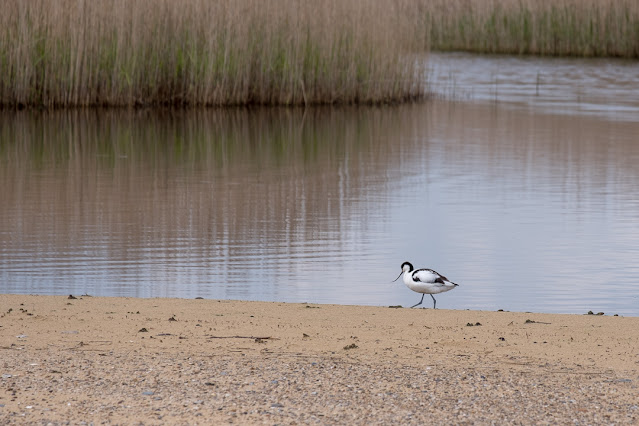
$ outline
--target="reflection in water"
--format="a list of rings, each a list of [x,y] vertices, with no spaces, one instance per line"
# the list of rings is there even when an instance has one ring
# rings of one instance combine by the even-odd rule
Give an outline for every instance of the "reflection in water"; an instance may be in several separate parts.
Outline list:
[[[383,108],[216,110],[186,111],[87,111],[0,114],[0,292],[89,295],[195,297],[356,304],[415,304],[415,294],[400,284],[390,284],[403,261],[434,268],[462,286],[438,299],[440,307],[582,313],[590,309],[639,316],[637,286],[639,247],[638,124],[573,116],[554,116],[457,103],[433,102],[425,104]]]
[[[5,116],[2,128],[2,236],[2,283],[5,291],[58,292],[146,296],[204,296],[254,299],[297,300],[299,292],[312,299],[325,292],[325,281],[336,278],[325,271],[342,269],[353,259],[365,259],[371,255],[358,249],[371,235],[369,220],[388,215],[377,194],[386,186],[387,175],[379,168],[394,148],[388,138],[403,124],[398,111],[389,113],[374,109],[261,110],[251,111],[241,109],[188,112],[84,112]]]

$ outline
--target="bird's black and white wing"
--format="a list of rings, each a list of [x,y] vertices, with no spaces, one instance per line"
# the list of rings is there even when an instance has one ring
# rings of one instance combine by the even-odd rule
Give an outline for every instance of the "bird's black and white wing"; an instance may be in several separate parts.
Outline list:
[[[421,269],[414,271],[412,275],[413,281],[431,284],[445,284],[445,282],[449,280],[435,271],[430,269]]]

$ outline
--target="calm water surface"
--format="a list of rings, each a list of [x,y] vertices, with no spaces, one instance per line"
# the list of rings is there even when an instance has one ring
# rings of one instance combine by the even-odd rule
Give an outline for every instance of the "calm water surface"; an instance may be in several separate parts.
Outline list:
[[[433,101],[424,104],[381,108],[351,108],[166,111],[83,111],[0,113],[0,293],[84,294],[112,296],[209,298],[324,303],[411,306],[421,298],[395,279],[403,261],[438,270],[462,286],[437,297],[440,308],[584,313],[589,310],[639,316],[639,115],[631,115],[638,104],[616,101],[617,92],[583,111],[578,101],[567,102],[556,112],[539,99],[499,91],[500,102],[479,98],[453,102]],[[478,58],[444,55],[438,58],[440,67]],[[565,64],[544,62],[548,74]]]
[[[635,121],[639,120],[639,61],[595,58],[585,59],[563,58],[542,58],[530,56],[486,55],[473,55],[461,53],[442,53],[429,56],[429,81],[432,81],[431,90],[442,97],[492,104],[500,107],[526,109],[556,114],[583,115],[609,119]]]

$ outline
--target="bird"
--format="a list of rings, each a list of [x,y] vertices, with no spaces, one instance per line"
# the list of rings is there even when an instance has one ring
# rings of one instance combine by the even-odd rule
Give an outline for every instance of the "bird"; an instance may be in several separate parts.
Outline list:
[[[436,309],[436,300],[433,295],[451,290],[459,286],[432,269],[420,269],[414,270],[413,265],[409,262],[404,262],[401,266],[402,271],[399,275],[393,282],[400,278],[403,274],[403,281],[408,288],[418,293],[422,293],[422,297],[419,303],[410,307],[413,308],[422,304],[425,294],[429,294],[433,300],[433,309]]]

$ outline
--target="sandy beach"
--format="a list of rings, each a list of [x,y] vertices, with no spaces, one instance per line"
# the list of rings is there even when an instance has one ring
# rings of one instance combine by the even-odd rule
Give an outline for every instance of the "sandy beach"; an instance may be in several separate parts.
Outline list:
[[[84,296],[46,296],[0,295],[0,343],[1,355],[0,420],[1,424],[323,424],[520,423],[637,424],[639,420],[639,318],[598,315],[570,315],[301,304],[207,300],[108,298]]]

